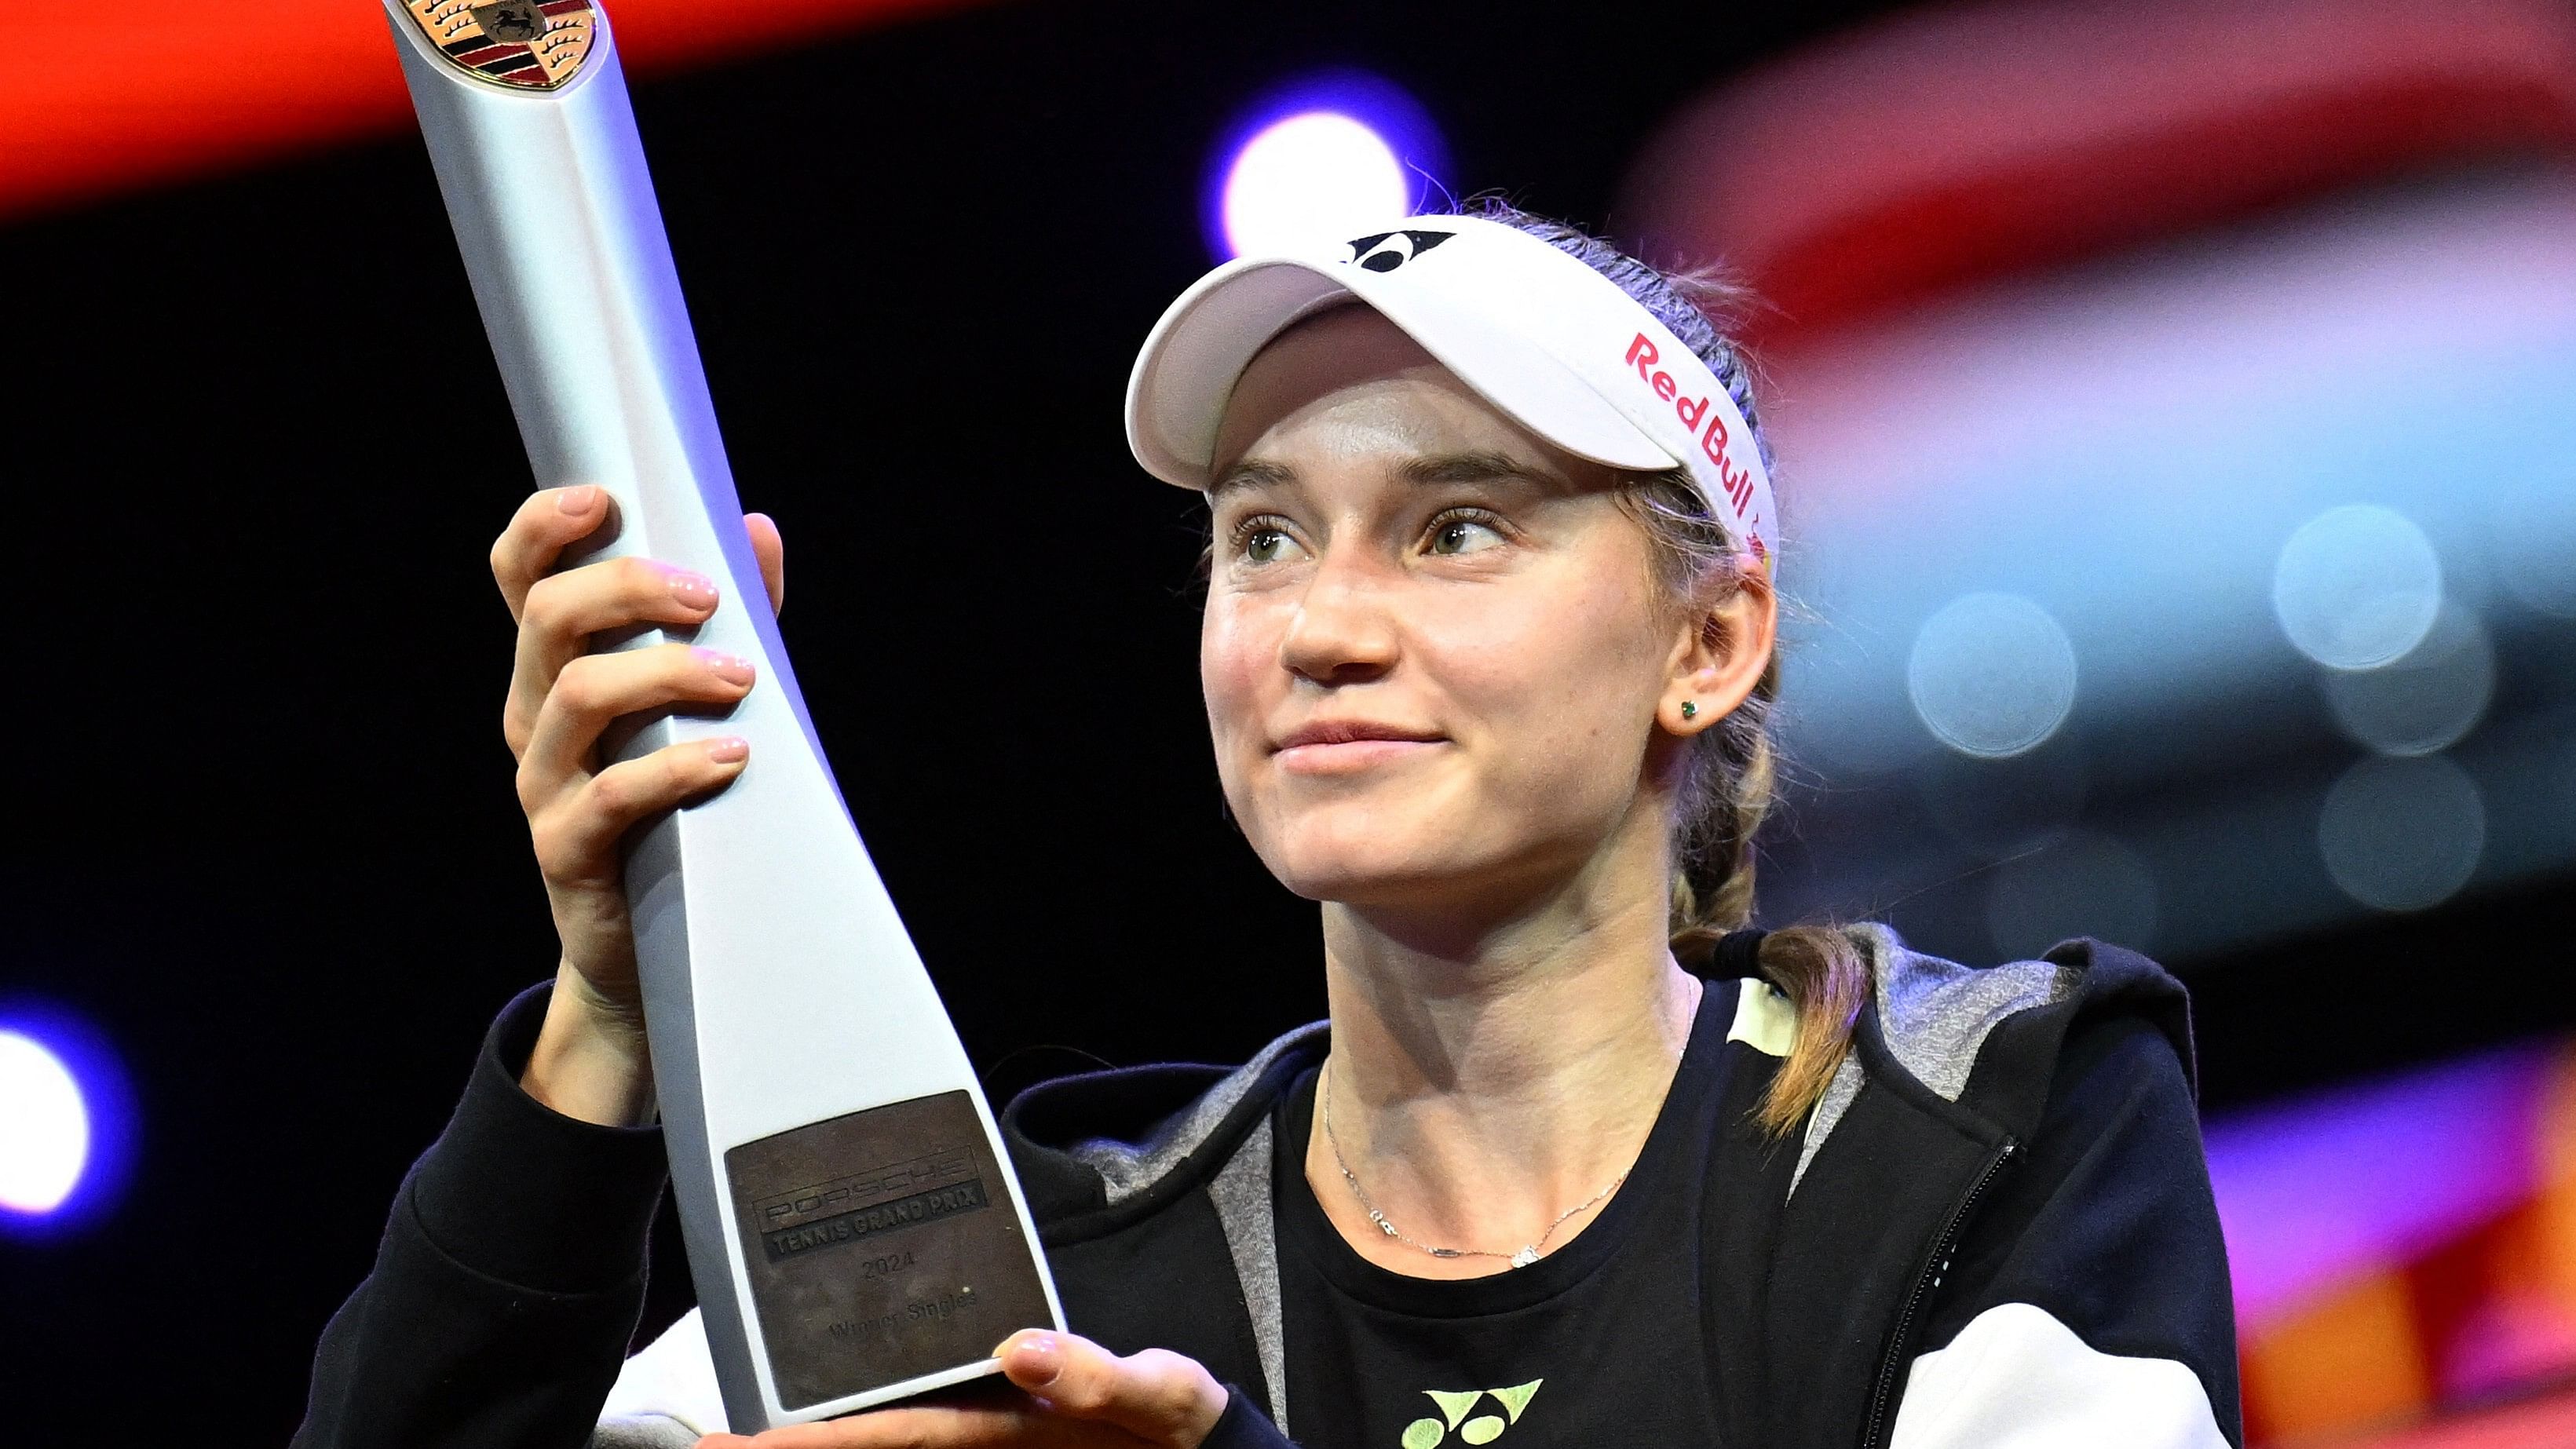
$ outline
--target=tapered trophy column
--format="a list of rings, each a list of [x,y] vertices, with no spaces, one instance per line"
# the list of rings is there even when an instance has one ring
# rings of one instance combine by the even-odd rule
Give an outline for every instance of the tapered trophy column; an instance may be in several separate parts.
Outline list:
[[[757,661],[764,679],[725,719],[663,716],[622,747],[630,757],[678,740],[739,733],[754,744],[749,764],[724,792],[654,823],[633,842],[627,874],[659,1102],[690,1261],[731,1426],[738,1430],[827,1417],[991,1372],[990,1349],[1015,1328],[1062,1324],[1032,1222],[969,1062],[842,801],[797,688],[745,531],[606,20],[590,0],[385,0],[413,99],[490,338],[540,486],[598,483],[616,500],[621,526],[609,552],[647,554],[720,579],[728,604],[698,630],[647,630],[624,647],[679,636]]]

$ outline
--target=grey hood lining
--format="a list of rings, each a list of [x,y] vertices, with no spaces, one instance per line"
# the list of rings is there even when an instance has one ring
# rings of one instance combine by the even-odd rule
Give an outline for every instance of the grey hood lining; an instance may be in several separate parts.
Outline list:
[[[1912,950],[1886,925],[1849,926],[1846,933],[1870,965],[1882,1034],[1897,1063],[1943,1100],[1955,1102],[1963,1091],[1987,1036],[2008,1016],[2062,1001],[2075,992],[2081,973],[2077,967],[2030,959],[1979,970]],[[1792,1194],[1813,1158],[1866,1083],[1857,1053],[1847,1053],[1809,1119],[1791,1184]]]
[[[1285,1437],[1289,1432],[1280,1283],[1273,1217],[1274,1120],[1266,1114],[1212,1180],[1209,1188],[1247,1306],[1273,1421]]]
[[[1303,1025],[1275,1039],[1241,1067],[1236,1068],[1141,1145],[1102,1138],[1089,1139],[1071,1147],[1071,1155],[1100,1173],[1108,1206],[1115,1206],[1150,1188],[1205,1143],[1281,1057],[1329,1034],[1329,1023],[1320,1021]]]

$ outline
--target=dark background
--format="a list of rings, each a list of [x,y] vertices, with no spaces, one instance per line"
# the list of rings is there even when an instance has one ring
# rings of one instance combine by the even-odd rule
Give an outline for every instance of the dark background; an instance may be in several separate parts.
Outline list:
[[[497,723],[512,634],[484,555],[530,479],[422,148],[408,136],[0,229],[12,344],[2,368],[20,546],[19,834],[0,993],[71,1007],[117,1043],[139,1108],[136,1171],[113,1216],[72,1237],[0,1242],[0,1325],[20,1433],[75,1421],[126,1435],[277,1441],[297,1422],[314,1336],[365,1269],[398,1176],[439,1128],[491,1013],[553,967],[553,943]],[[778,517],[789,545],[788,639],[849,804],[995,1092],[1096,1060],[1233,1059],[1321,1009],[1313,909],[1272,882],[1221,815],[1194,676],[1197,501],[1138,472],[1119,429],[1132,352],[1165,302],[1208,265],[1198,217],[1209,154],[1247,96],[1316,66],[1361,65],[1405,85],[1445,127],[1455,184],[1597,227],[1628,156],[1671,108],[1718,77],[1878,7],[1300,5],[1004,4],[636,87],[636,104],[744,502]],[[2555,884],[2215,960],[2176,961],[2198,994],[2207,1105],[2223,1106],[2576,1019],[2563,986],[2565,886]],[[2474,979],[2396,1021],[2379,1004],[2430,977]],[[669,1257],[656,1312],[686,1288]]]

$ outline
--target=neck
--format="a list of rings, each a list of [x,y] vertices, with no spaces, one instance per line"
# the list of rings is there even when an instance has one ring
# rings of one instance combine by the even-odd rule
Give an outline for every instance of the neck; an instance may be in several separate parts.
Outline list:
[[[1538,1238],[1551,1221],[1620,1176],[1636,1158],[1669,1088],[1699,1000],[1699,981],[1676,964],[1667,945],[1666,854],[1658,830],[1638,849],[1612,851],[1506,915],[1439,919],[1331,903],[1324,909],[1328,996],[1334,1034],[1328,1086],[1334,1139],[1370,1197],[1409,1238],[1447,1246],[1508,1252]],[[1308,1150],[1308,1175],[1328,1213],[1363,1254],[1406,1273],[1465,1276],[1500,1270],[1493,1258],[1435,1259],[1387,1238],[1369,1224],[1321,1131],[1322,1112]],[[1579,1232],[1588,1214],[1561,1226],[1550,1248]]]

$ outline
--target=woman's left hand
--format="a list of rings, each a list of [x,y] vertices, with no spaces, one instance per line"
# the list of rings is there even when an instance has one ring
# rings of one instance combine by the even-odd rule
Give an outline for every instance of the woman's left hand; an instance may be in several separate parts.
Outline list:
[[[995,1351],[1005,1377],[1035,1402],[1020,1407],[905,1407],[864,1412],[844,1418],[769,1430],[753,1438],[724,1434],[703,1438],[696,1449],[1007,1449],[1012,1446],[1072,1449],[1197,1449],[1227,1408],[1228,1392],[1197,1361],[1163,1349],[1148,1349],[1123,1358],[1076,1334],[1025,1329]]]

